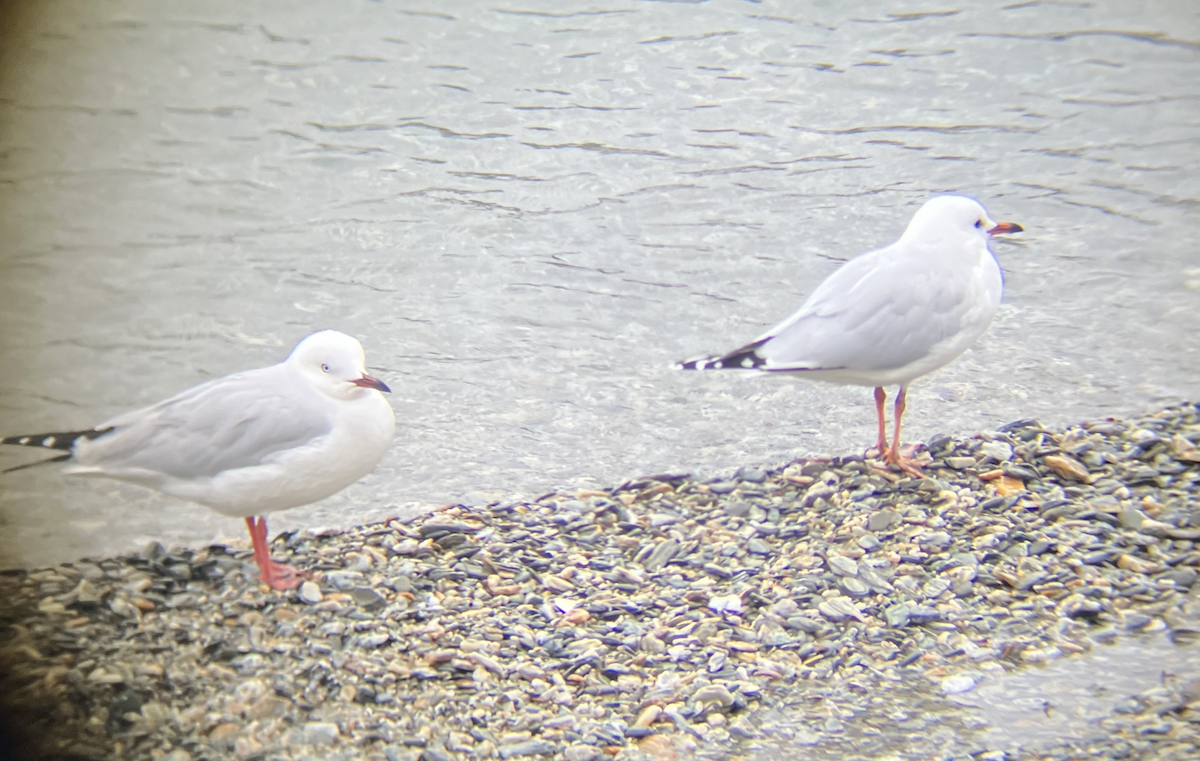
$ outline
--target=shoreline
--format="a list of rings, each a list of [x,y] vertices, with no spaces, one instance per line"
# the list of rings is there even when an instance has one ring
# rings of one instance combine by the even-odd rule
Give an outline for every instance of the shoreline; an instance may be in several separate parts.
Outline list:
[[[940,437],[922,455],[925,481],[882,470],[860,456],[796,462],[775,470],[743,466],[730,478],[701,483],[675,474],[649,477],[608,489],[559,492],[525,503],[446,507],[425,515],[338,531],[291,533],[271,543],[275,558],[314,573],[314,579],[288,594],[265,590],[247,551],[220,547],[167,551],[154,542],[140,553],[0,574],[0,702],[42,759],[363,759],[441,761],[482,758],[597,759],[788,758],[783,749],[802,744],[804,757],[889,754],[899,758],[1189,758],[1200,754],[1200,681],[1163,685],[1177,705],[1167,710],[1151,695],[1142,710],[1110,716],[1107,735],[1040,748],[993,747],[975,737],[965,710],[932,705],[1024,665],[1086,654],[1114,638],[1163,632],[1190,646],[1200,626],[1200,406],[1186,403],[1126,421],[1103,420],[1051,431],[1028,419],[968,438]]]

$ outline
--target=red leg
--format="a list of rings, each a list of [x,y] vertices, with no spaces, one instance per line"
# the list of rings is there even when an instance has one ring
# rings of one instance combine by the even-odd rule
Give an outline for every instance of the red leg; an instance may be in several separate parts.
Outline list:
[[[263,581],[271,588],[277,590],[284,590],[291,589],[299,585],[304,575],[292,568],[285,565],[275,563],[271,558],[267,542],[268,531],[266,517],[262,516],[257,518],[247,517],[245,521],[249,531],[254,549],[254,559],[260,570]]]
[[[923,475],[917,466],[901,454],[900,447],[901,422],[906,406],[906,387],[901,387],[896,398],[894,415],[895,415],[894,433],[892,445],[887,457],[887,462],[903,471],[922,479]]]
[[[886,433],[886,423],[885,412],[886,392],[883,387],[875,387],[874,394],[877,412],[878,427],[878,431],[876,447],[880,457],[886,457],[888,453]]]

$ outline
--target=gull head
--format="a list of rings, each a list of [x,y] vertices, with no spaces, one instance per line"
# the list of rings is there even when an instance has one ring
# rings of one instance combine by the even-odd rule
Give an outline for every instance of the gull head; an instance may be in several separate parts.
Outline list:
[[[1016,223],[993,221],[980,203],[969,197],[956,195],[945,195],[931,198],[916,212],[902,238],[921,240],[941,237],[947,234],[974,235],[984,239],[992,235],[1020,232],[1024,229]]]
[[[388,386],[365,372],[365,354],[360,342],[348,335],[332,330],[325,330],[306,337],[293,350],[285,362],[298,371],[316,387],[328,395],[341,399],[353,399],[371,391],[390,392]]]

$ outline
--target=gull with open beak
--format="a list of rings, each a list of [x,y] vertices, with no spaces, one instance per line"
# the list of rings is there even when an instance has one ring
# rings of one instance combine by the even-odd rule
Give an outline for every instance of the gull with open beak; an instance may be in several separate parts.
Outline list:
[[[300,583],[301,573],[272,561],[267,544],[267,513],[309,504],[333,495],[370,472],[384,455],[394,437],[395,413],[381,392],[390,392],[386,384],[365,372],[365,354],[359,341],[343,333],[327,330],[307,336],[281,364],[220,377],[192,388],[152,406],[120,415],[92,429],[7,437],[0,443],[61,450],[58,457],[8,469],[12,471],[50,462],[65,462],[66,474],[100,476],[138,484],[178,498],[207,506],[220,513],[245,518],[262,578],[273,589],[289,589]]]
[[[947,195],[931,198],[915,214],[901,238],[892,245],[853,258],[821,283],[798,311],[750,343],[729,353],[681,362],[677,367],[688,370],[741,369],[787,374],[834,383],[874,387],[878,424],[877,449],[890,465],[919,477],[922,473],[900,450],[901,419],[905,410],[907,388],[916,379],[942,367],[968,349],[987,329],[1001,302],[1003,276],[988,244],[992,235],[1022,232],[1020,224],[992,221],[981,204],[967,196]],[[886,386],[898,386],[891,446],[887,445],[885,412]]]

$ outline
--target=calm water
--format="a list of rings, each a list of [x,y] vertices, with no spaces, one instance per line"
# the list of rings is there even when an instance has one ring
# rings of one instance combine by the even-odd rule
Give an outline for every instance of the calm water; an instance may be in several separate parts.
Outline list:
[[[332,326],[361,338],[372,370],[392,385],[400,429],[393,451],[368,479],[323,504],[272,517],[272,529],[354,522],[450,502],[474,503],[667,471],[710,473],[807,454],[862,449],[874,438],[869,391],[777,379],[672,373],[671,361],[740,344],[791,311],[840,260],[894,239],[929,194],[953,189],[980,197],[996,219],[1020,222],[1029,232],[994,245],[1007,273],[1006,303],[990,333],[965,357],[912,389],[907,438],[975,431],[1031,415],[1053,424],[1146,410],[1165,401],[1200,397],[1200,127],[1200,8],[1192,0],[1146,3],[1029,2],[931,6],[894,2],[623,2],[612,4],[433,2],[258,3],[117,1],[38,4],[0,46],[0,431],[8,434],[86,426],[220,374],[279,361],[304,334]],[[148,538],[192,542],[242,535],[241,523],[106,481],[64,481],[49,467],[2,478],[0,550],[6,566],[135,548]],[[28,461],[28,452],[0,453],[0,467]]]
[[[977,672],[980,681],[972,691],[943,696],[938,684],[919,677],[889,686],[867,711],[848,710],[844,701],[822,699],[819,687],[804,699],[791,702],[781,710],[791,725],[778,735],[757,740],[748,756],[756,761],[843,761],[850,758],[895,761],[964,758],[988,751],[1004,751],[1012,758],[1039,758],[1038,753],[1061,745],[1111,742],[1119,726],[1128,732],[1133,718],[1178,700],[1179,688],[1200,677],[1200,644],[1180,637],[1175,644],[1167,635],[1122,638],[1078,656],[1029,665],[1012,672]],[[1153,723],[1143,715],[1138,718],[1136,732]]]

